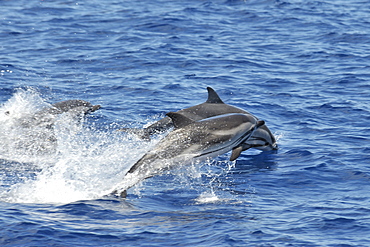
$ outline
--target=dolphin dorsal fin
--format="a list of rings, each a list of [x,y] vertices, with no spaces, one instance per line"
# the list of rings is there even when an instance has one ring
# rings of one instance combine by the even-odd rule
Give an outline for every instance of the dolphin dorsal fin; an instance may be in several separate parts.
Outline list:
[[[208,93],[208,98],[206,102],[207,103],[213,103],[224,104],[224,103],[213,88],[209,87],[207,87]]]
[[[196,122],[195,121],[179,113],[175,112],[170,112],[166,114],[169,118],[170,117],[174,125],[175,129],[182,128],[194,122]]]

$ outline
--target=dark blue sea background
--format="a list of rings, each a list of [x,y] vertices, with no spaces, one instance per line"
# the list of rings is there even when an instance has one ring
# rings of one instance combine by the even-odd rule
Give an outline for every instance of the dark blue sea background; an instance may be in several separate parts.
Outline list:
[[[1,0],[0,37],[0,246],[370,246],[370,1],[349,0],[251,0],[177,1],[155,0],[126,1],[122,0],[60,1]],[[207,86],[213,87],[225,102],[246,110],[265,121],[278,140],[279,150],[275,152],[245,151],[236,162],[229,162],[230,152],[205,162],[178,167],[161,175],[150,178],[129,190],[127,198],[123,199],[108,194],[122,179],[126,171],[165,135],[156,136],[150,143],[117,130],[122,127],[143,127],[155,122],[167,113],[202,103],[207,99]],[[70,99],[82,99],[103,107],[80,122],[75,122],[62,114],[54,128],[57,147],[39,153],[40,132],[25,133],[14,127],[17,120],[53,103]]]

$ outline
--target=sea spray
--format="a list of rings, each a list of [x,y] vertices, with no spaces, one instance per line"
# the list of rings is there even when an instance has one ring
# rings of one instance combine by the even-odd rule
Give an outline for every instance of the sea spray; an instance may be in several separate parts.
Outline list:
[[[141,155],[150,149],[151,145],[140,140],[133,136],[123,134],[113,129],[102,128],[93,122],[78,121],[67,114],[63,114],[58,117],[51,129],[47,128],[42,129],[40,126],[23,128],[17,125],[17,121],[38,111],[44,106],[48,106],[37,91],[30,89],[22,90],[16,92],[0,109],[1,119],[0,133],[2,138],[0,159],[4,161],[3,164],[14,163],[16,168],[12,176],[8,171],[3,178],[7,181],[1,192],[1,199],[9,202],[48,203],[52,202],[65,203],[78,200],[99,198],[109,193],[115,185],[120,181],[127,170]],[[53,139],[42,139],[50,131],[53,135]],[[50,143],[50,149],[44,150],[45,143]],[[24,174],[20,177],[19,173],[27,173],[31,175]],[[22,112],[26,106],[30,108]],[[12,116],[6,115],[7,110]],[[38,132],[37,136],[32,132]],[[42,148],[44,152],[40,152]]]
[[[26,88],[24,89],[18,89],[14,95],[6,102],[0,106],[0,139],[2,140],[0,143],[0,159],[12,160],[22,162],[28,162],[33,159],[32,154],[39,154],[48,149],[52,148],[51,143],[49,140],[51,134],[50,129],[46,129],[37,125],[31,129],[23,125],[25,120],[44,107],[51,106],[46,103],[35,89],[31,88]]]

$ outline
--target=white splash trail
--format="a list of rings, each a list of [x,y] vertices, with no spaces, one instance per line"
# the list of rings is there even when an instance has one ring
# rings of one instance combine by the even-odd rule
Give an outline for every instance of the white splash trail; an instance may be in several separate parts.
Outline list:
[[[82,122],[76,121],[65,114],[59,117],[52,128],[53,140],[44,139],[42,135],[51,130],[45,129],[24,129],[17,125],[17,120],[38,110],[47,105],[36,91],[31,89],[21,89],[12,98],[0,107],[0,137],[3,141],[0,145],[2,151],[0,155],[3,165],[11,162],[18,162],[17,166],[29,167],[25,169],[13,169],[12,173],[29,171],[36,174],[32,176],[25,176],[22,182],[18,180],[0,188],[0,200],[11,202],[28,203],[66,203],[74,201],[100,198],[112,191],[115,185],[121,181],[125,173],[136,160],[156,143],[144,143],[132,136],[123,135],[113,129],[101,130],[93,125],[87,126]],[[45,143],[50,144],[50,148],[45,150]],[[12,179],[12,175],[8,173],[7,181]],[[39,135],[30,135],[38,131]],[[42,147],[44,152],[39,152]]]

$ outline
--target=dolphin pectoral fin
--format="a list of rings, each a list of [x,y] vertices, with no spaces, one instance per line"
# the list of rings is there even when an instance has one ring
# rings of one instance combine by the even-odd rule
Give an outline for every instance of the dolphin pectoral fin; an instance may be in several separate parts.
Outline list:
[[[230,161],[233,161],[237,159],[240,155],[243,150],[243,146],[239,146],[235,148],[232,150],[231,158],[230,156]]]
[[[207,87],[208,93],[208,98],[206,102],[206,103],[223,104],[224,104],[224,103],[213,88],[209,87]]]

